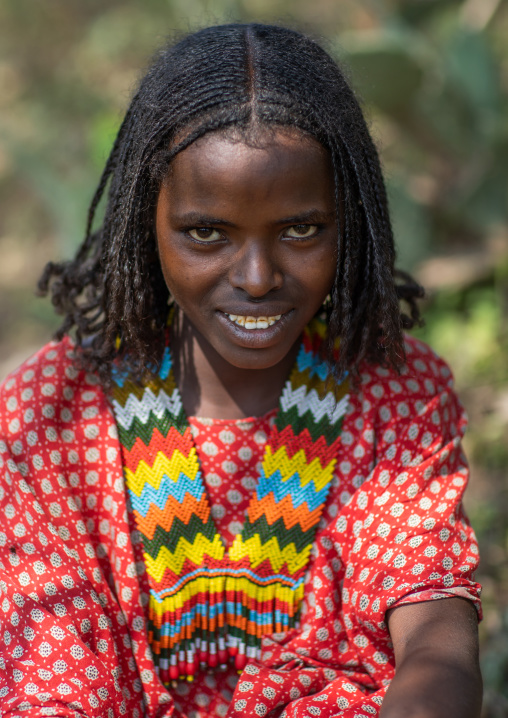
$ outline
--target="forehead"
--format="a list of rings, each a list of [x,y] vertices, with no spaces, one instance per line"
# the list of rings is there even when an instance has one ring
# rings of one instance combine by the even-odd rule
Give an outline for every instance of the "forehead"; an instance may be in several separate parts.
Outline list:
[[[298,131],[285,129],[269,130],[257,134],[254,141],[237,134],[225,134],[211,133],[199,139],[177,155],[173,161],[163,185],[163,193],[169,193],[172,204],[199,203],[203,208],[217,203],[228,204],[246,199],[254,205],[275,203],[293,205],[299,204],[329,206],[333,199],[333,175],[329,153],[320,143]]]

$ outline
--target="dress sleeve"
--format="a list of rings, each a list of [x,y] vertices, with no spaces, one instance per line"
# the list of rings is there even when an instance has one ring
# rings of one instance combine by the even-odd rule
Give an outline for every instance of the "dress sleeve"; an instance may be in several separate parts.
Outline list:
[[[73,425],[76,433],[58,420],[70,409],[62,407],[61,395],[75,408],[79,407],[76,386],[60,379],[70,362],[58,361],[63,351],[50,348],[51,363],[36,357],[0,387],[0,713],[3,718],[54,716],[58,718],[140,718],[144,715],[160,718],[173,714],[172,701],[151,712],[144,703],[142,676],[134,659],[135,632],[129,622],[138,609],[122,610],[111,572],[106,570],[106,558],[100,563],[91,542],[94,529],[82,520],[69,486],[76,486],[90,446],[96,453],[95,424],[88,440],[80,425]],[[71,455],[74,472],[66,475],[65,461]]]
[[[336,527],[348,539],[339,541],[346,566],[342,595],[343,607],[353,632],[359,635],[367,628],[386,632],[385,616],[388,609],[407,603],[458,596],[472,601],[481,617],[480,586],[473,578],[479,559],[477,542],[463,508],[462,501],[468,478],[468,466],[460,443],[467,423],[465,413],[453,390],[450,371],[444,362],[434,356],[421,367],[433,366],[432,375],[404,374],[393,388],[391,401],[380,402],[378,413],[378,440],[376,465],[369,478],[353,497],[350,505]]]
[[[307,604],[301,630],[265,641],[262,661],[257,665],[248,665],[237,686],[228,716],[269,714],[278,706],[285,706],[282,717],[354,718],[378,715],[387,688],[395,673],[395,660],[386,622],[386,611],[404,603],[459,596],[473,602],[480,613],[480,587],[473,578],[478,562],[478,545],[461,505],[467,481],[467,467],[460,443],[466,424],[465,414],[452,388],[449,369],[426,348],[417,347],[419,358],[414,362],[409,354],[408,368],[398,376],[378,367],[367,378],[344,433],[342,457],[367,455],[365,444],[374,445],[372,468],[355,491],[356,477],[337,476],[348,489],[335,519],[324,528],[317,542],[313,572],[307,584]],[[362,444],[359,438],[361,433],[370,437]]]
[[[0,704],[2,716],[11,718],[18,715],[43,716],[109,716],[115,693],[112,677],[96,654],[100,655],[103,641],[107,641],[107,622],[100,609],[100,600],[64,544],[60,541],[40,504],[33,495],[29,484],[20,474],[5,440],[0,439],[0,511],[3,519],[0,534],[0,595],[1,605]],[[82,610],[85,594],[90,597],[86,612]],[[24,526],[27,521],[33,530],[28,535]],[[22,515],[26,522],[18,521]]]

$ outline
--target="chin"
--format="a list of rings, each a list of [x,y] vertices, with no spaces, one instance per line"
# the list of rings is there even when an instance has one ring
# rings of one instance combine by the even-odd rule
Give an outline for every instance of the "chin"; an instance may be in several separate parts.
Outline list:
[[[242,370],[265,370],[276,366],[287,360],[293,361],[295,354],[295,342],[288,347],[282,348],[275,347],[271,350],[267,349],[245,349],[239,352],[221,352],[217,349],[225,362],[236,368]]]

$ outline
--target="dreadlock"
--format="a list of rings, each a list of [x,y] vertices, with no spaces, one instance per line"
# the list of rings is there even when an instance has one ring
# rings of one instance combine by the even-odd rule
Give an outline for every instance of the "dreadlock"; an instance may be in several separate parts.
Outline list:
[[[154,222],[154,211],[160,187],[174,156],[209,132],[248,132],[257,127],[293,127],[319,141],[330,153],[334,173],[336,206],[343,220],[339,225],[337,271],[328,310],[331,346],[335,338],[341,336],[341,355],[336,371],[356,373],[362,359],[400,367],[404,359],[402,330],[420,321],[416,300],[424,292],[409,276],[394,270],[395,253],[385,189],[377,153],[359,105],[340,68],[317,43],[296,31],[277,26],[257,24],[230,24],[199,30],[160,52],[141,82],[118,133],[90,207],[85,238],[73,261],[48,263],[38,284],[41,295],[51,291],[53,305],[65,318],[56,336],[60,339],[74,327],[81,365],[97,373],[107,384],[114,360],[121,360],[127,370],[137,373],[158,365],[162,355],[169,294],[158,259]],[[95,213],[109,183],[103,226],[93,232]],[[400,312],[399,298],[409,305],[410,316]]]

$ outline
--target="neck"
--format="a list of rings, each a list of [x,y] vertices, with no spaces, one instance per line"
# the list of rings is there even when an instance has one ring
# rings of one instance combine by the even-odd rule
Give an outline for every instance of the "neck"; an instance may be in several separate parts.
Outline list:
[[[278,406],[279,398],[295,360],[299,345],[298,341],[282,361],[271,367],[258,370],[238,368],[225,361],[209,343],[199,334],[185,317],[180,316],[180,321],[174,323],[171,335],[171,347],[174,375],[181,395],[185,413],[189,416],[226,419],[240,419],[253,416],[261,416]]]

